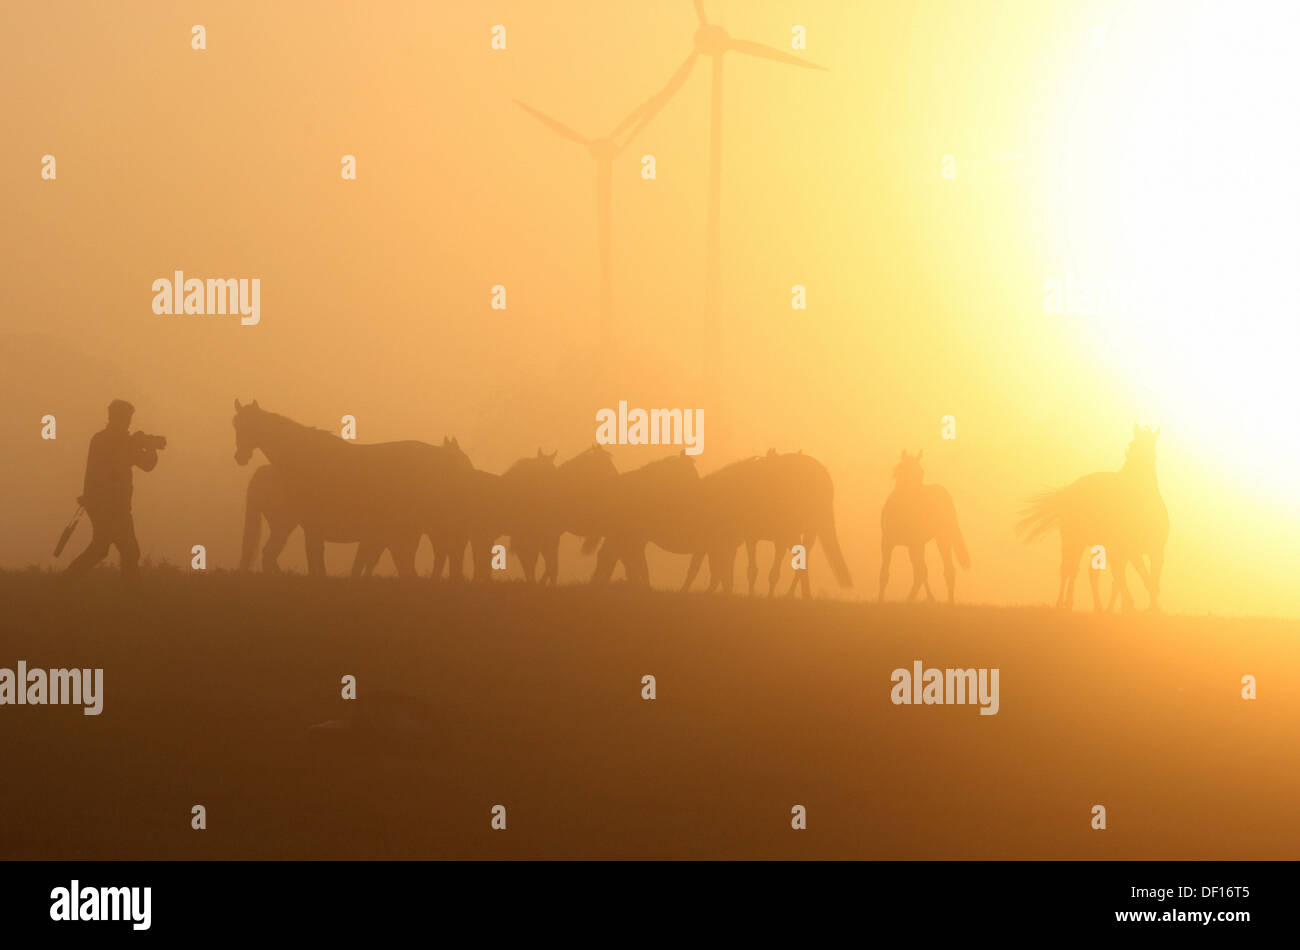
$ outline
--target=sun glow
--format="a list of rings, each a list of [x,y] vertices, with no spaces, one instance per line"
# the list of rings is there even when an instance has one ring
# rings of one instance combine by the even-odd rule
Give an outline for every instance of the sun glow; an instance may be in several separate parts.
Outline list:
[[[1066,230],[1062,249],[1075,281],[1090,289],[1093,299],[1087,313],[1070,322],[1072,332],[1131,387],[1136,410],[1151,424],[1177,430],[1228,476],[1247,480],[1292,505],[1300,504],[1300,440],[1295,418],[1300,401],[1300,312],[1292,276],[1300,256],[1300,180],[1293,166],[1300,142],[1300,70],[1292,49],[1300,16],[1293,4],[1183,4],[1144,11],[1118,9],[1077,63],[1060,134],[1062,167],[1043,199],[1059,206]]]

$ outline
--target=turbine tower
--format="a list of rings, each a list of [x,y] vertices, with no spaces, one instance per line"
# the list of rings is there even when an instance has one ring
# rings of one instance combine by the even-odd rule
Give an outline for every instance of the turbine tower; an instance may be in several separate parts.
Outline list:
[[[649,111],[633,129],[630,138],[635,136],[654,113],[658,112],[684,83],[700,55],[712,56],[712,87],[711,91],[705,303],[706,317],[705,359],[708,366],[716,358],[721,326],[721,211],[723,58],[726,53],[733,52],[794,66],[825,71],[823,67],[764,44],[733,38],[722,26],[708,23],[702,0],[693,0],[698,23],[694,38],[694,48],[660,92],[643,107]]]
[[[599,319],[601,348],[608,353],[612,334],[612,166],[614,158],[629,144],[667,101],[656,96],[648,100],[626,117],[614,130],[604,137],[588,138],[552,117],[517,99],[516,104],[558,134],[587,148],[596,165],[596,185],[599,273]],[[622,142],[617,139],[638,118],[642,121]]]

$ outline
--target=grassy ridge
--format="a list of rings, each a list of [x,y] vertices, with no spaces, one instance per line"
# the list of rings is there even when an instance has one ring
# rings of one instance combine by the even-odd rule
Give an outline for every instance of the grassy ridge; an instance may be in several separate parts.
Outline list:
[[[0,707],[6,781],[0,784],[0,856],[12,858],[1029,858],[1294,858],[1300,856],[1296,730],[1300,720],[1300,622],[1164,616],[1104,617],[1034,608],[908,606],[639,592],[624,587],[541,590],[514,583],[450,588],[380,579],[368,582],[159,570],[145,572],[143,596],[126,596],[113,572],[98,572],[78,589],[38,572],[0,572],[0,667],[104,667],[104,714],[94,718],[67,707]],[[920,659],[929,667],[1000,667],[1001,712],[981,717],[974,706],[895,706],[889,701],[891,671]],[[393,692],[413,710],[395,726],[367,729],[380,700]],[[310,724],[343,717],[358,723],[347,730],[308,734]],[[508,809],[508,832],[491,832],[489,809],[500,802]],[[358,677],[356,704],[338,696],[344,673]],[[790,831],[790,808],[808,808],[808,831]],[[190,807],[207,806],[208,830],[190,830]],[[1245,672],[1259,680],[1259,700],[1239,698]],[[1108,830],[1090,830],[1090,809],[1107,805]],[[645,673],[657,677],[658,699],[639,698]]]

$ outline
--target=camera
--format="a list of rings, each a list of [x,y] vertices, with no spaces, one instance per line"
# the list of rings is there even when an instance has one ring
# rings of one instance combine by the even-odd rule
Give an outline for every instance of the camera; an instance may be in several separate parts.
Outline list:
[[[132,439],[136,447],[146,449],[160,450],[166,448],[166,438],[162,436],[149,434],[138,431],[132,434]]]

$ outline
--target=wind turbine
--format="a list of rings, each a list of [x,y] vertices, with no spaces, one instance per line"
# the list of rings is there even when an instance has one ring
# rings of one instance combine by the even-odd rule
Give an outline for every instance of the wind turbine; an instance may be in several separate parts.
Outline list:
[[[734,38],[721,26],[707,22],[702,0],[693,0],[698,21],[693,50],[659,93],[646,103],[645,109],[650,110],[633,129],[629,137],[635,137],[653,114],[658,112],[684,83],[699,56],[712,56],[712,88],[711,92],[705,304],[706,308],[706,360],[711,362],[716,355],[721,321],[721,234],[720,230],[721,186],[723,57],[730,51],[784,64],[825,71],[823,67],[764,44]]]
[[[517,99],[513,100],[518,106],[560,135],[587,148],[596,165],[597,220],[600,276],[599,295],[599,321],[602,348],[607,350],[611,341],[612,307],[612,166],[614,158],[629,144],[667,101],[656,95],[629,114],[608,136],[591,138],[582,135],[556,119]],[[621,143],[617,137],[639,118],[643,121]]]

